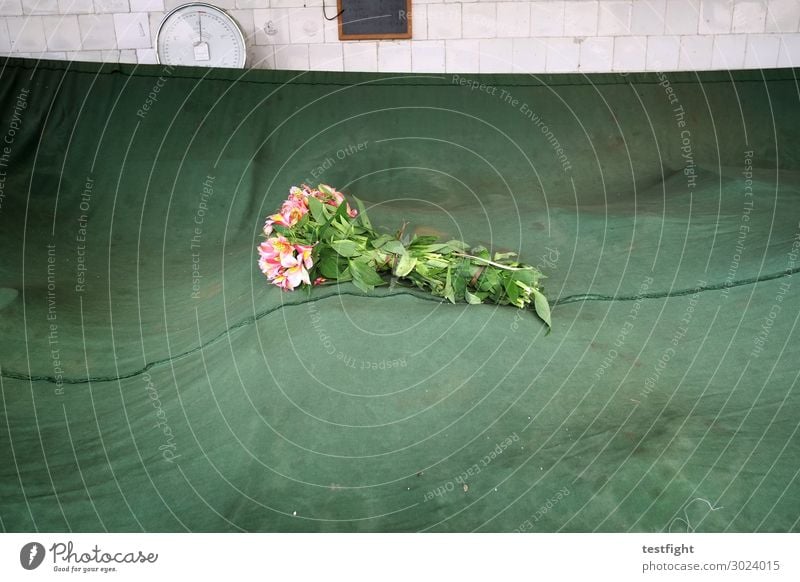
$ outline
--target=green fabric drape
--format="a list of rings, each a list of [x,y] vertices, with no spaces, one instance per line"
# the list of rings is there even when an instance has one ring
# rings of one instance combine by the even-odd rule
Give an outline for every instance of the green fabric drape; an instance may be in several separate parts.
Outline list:
[[[0,393],[0,526],[10,531],[798,531],[798,288],[795,280],[800,244],[800,111],[795,70],[615,75],[431,75],[234,71],[6,60],[0,70]],[[254,262],[260,228],[292,184],[327,182],[366,201],[373,223],[394,230],[407,221],[415,229],[518,253],[548,275],[545,291],[554,306],[552,335],[532,313],[491,306],[449,305],[396,285],[365,297],[350,285],[287,294],[267,285]]]

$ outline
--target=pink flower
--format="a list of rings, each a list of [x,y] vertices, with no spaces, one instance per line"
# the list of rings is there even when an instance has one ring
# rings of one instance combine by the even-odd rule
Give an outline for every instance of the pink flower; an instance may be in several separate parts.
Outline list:
[[[324,188],[331,193],[329,195],[319,191],[315,191],[320,195],[316,196],[322,201],[332,206],[337,207],[343,202],[345,202],[345,198],[343,194],[339,192],[335,189],[328,185],[322,184],[320,186],[320,190]],[[347,203],[347,212],[350,217],[354,218],[358,215],[357,211],[353,209]]]
[[[288,198],[282,203],[278,212],[267,217],[264,224],[263,231],[268,238],[258,246],[258,267],[271,283],[289,292],[302,284],[311,285],[309,270],[314,267],[314,259],[313,255],[314,245],[292,244],[284,235],[273,236],[276,226],[291,228],[298,224],[309,212],[308,198],[313,197],[328,205],[338,208],[344,203],[349,216],[354,218],[358,215],[357,211],[351,209],[343,194],[327,185],[320,185],[318,189],[311,188],[303,183],[302,187],[291,187]],[[327,281],[322,277],[316,277],[312,285],[319,285]]]
[[[308,270],[313,267],[313,245],[293,245],[284,237],[280,235],[268,239],[258,245],[259,257],[258,264],[260,269],[273,284],[289,292],[304,283],[310,285],[310,276]]]
[[[293,194],[282,204],[280,213],[285,221],[291,226],[297,223],[304,215],[308,213],[308,207],[306,198],[301,191],[299,194]]]
[[[261,256],[258,262],[259,267],[263,274],[267,276],[269,279],[273,279],[279,272],[281,268],[280,263],[275,263]]]
[[[309,273],[302,264],[298,260],[297,264],[290,267],[285,270],[285,275],[287,278],[292,289],[296,288],[302,283],[310,285]]]
[[[287,291],[292,291],[293,289],[290,284],[288,277],[284,273],[280,273],[272,279],[272,283],[277,286]]]
[[[298,259],[302,261],[306,269],[311,269],[314,263],[312,257],[313,245],[302,245],[298,244],[294,246],[298,254]]]
[[[281,265],[275,275],[271,280],[276,286],[288,291],[292,291],[302,283],[310,284],[309,274],[299,259],[295,258],[290,261],[287,261],[288,265]]]
[[[260,244],[258,248],[261,257],[270,263],[279,264],[286,266],[286,262],[294,258],[294,246],[284,237],[280,235],[279,236],[270,238]]]

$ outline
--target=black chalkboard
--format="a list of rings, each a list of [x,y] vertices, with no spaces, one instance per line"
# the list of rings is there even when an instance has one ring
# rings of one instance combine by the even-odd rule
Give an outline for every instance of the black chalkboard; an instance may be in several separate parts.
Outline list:
[[[339,40],[375,39],[411,38],[412,34],[411,17],[411,0],[337,0],[339,27]]]

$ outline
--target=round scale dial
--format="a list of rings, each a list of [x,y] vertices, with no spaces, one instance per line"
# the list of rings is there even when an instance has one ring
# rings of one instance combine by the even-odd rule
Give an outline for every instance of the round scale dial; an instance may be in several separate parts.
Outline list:
[[[173,65],[213,67],[243,68],[246,60],[246,47],[242,33],[236,22],[221,9],[205,3],[194,2],[179,6],[168,13],[161,22],[156,39],[156,50],[159,63]]]

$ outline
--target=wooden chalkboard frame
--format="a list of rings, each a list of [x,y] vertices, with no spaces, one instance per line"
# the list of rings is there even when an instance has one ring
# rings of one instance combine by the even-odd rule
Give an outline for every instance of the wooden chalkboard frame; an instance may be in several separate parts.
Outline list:
[[[405,21],[407,25],[405,32],[389,33],[373,33],[351,34],[345,34],[343,27],[344,22],[343,20],[347,7],[347,0],[337,0],[337,8],[338,32],[339,40],[365,40],[388,39],[412,39],[412,0],[405,0],[406,7],[405,11],[407,16]]]

